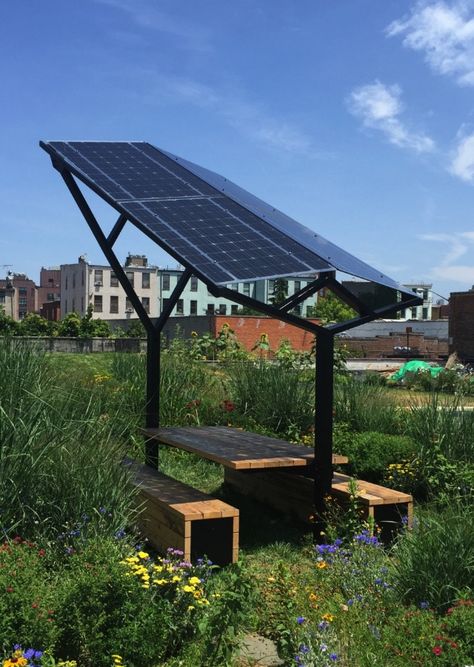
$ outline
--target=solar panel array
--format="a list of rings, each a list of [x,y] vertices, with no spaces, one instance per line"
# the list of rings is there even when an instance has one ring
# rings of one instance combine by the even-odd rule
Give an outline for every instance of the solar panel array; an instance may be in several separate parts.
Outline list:
[[[222,284],[282,276],[311,274],[336,269],[395,288],[400,287],[392,280],[220,176],[162,151],[145,142],[40,142],[44,149],[67,166],[77,177],[112,204],[179,261],[217,284]]]

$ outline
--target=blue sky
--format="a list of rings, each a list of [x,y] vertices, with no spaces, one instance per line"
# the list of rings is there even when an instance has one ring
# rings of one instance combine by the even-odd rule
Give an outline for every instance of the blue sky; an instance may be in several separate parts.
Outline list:
[[[221,173],[399,281],[429,281],[440,295],[471,288],[474,281],[474,0],[410,2],[402,0],[297,0],[235,0],[231,3],[214,0],[21,0],[1,4],[0,29],[2,84],[0,174],[1,223],[0,248],[0,275],[4,275],[3,263],[38,280],[40,267],[75,261],[84,252],[91,262],[104,262],[101,252],[46,154],[38,146],[39,139],[145,140]],[[147,254],[158,265],[176,264],[140,234],[129,228],[115,248],[122,259],[128,251]],[[96,214],[108,226],[116,215],[94,200]]]

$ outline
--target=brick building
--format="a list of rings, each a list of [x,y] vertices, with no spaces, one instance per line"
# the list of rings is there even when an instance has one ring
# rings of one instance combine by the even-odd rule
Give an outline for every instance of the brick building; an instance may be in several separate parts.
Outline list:
[[[40,283],[37,288],[38,294],[38,307],[41,315],[47,319],[51,319],[60,320],[60,309],[59,304],[61,296],[61,272],[60,267],[50,267],[48,268],[42,267],[40,271]]]
[[[464,292],[459,292],[451,293],[449,304],[450,308],[449,327],[449,353],[456,352],[462,361],[474,361],[474,285],[471,290]]]
[[[24,274],[14,273],[7,278],[0,280],[0,289],[5,295],[9,285],[14,289],[14,296],[9,301],[11,312],[5,312],[16,320],[22,320],[29,313],[37,312],[38,308],[37,292],[37,288],[34,281],[30,279]]]

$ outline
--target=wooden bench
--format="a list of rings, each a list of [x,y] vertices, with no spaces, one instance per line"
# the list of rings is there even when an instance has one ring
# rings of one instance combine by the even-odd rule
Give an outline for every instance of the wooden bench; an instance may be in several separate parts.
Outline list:
[[[310,522],[313,510],[314,482],[312,478],[298,474],[278,471],[247,472],[225,469],[225,483],[239,492],[305,522]],[[405,515],[409,526],[412,522],[413,500],[411,495],[357,479],[357,496],[360,507],[366,518],[372,517],[377,525],[399,525]],[[342,505],[348,501],[350,496],[349,484],[351,477],[335,472],[332,482],[332,496],[338,499]]]
[[[205,555],[214,563],[222,565],[238,561],[239,527],[239,510],[220,500],[214,498],[149,467],[128,460],[124,463],[133,470],[132,483],[138,487],[138,503],[141,510],[138,520],[139,528],[156,549],[163,551],[170,547],[184,551],[184,560],[192,561]]]

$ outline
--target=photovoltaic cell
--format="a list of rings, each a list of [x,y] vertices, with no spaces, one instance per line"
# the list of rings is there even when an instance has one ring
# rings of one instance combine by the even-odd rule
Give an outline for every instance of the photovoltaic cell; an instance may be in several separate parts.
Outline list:
[[[226,284],[238,281],[301,274],[312,274],[335,269],[403,291],[394,281],[270,206],[221,176],[142,142],[41,142],[42,147],[50,153],[53,159],[59,160],[81,180],[107,199],[120,211],[179,260],[215,283]]]

